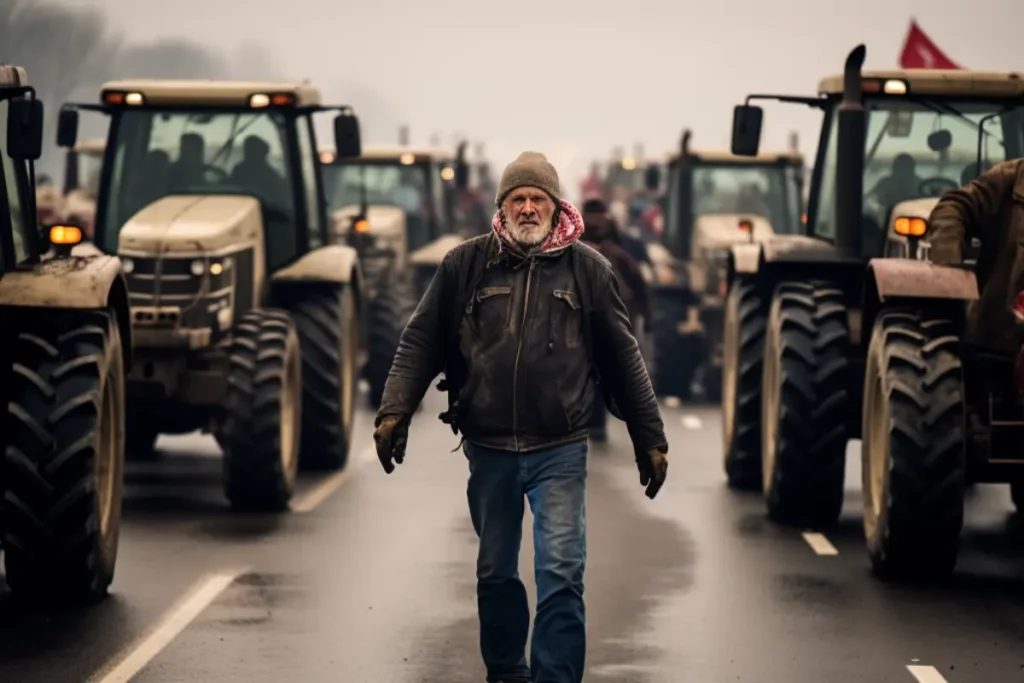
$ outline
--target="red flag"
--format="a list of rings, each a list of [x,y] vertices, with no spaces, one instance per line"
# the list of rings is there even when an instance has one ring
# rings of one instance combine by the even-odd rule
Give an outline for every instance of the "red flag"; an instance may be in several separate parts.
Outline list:
[[[921,29],[915,21],[911,20],[909,30],[900,57],[900,67],[904,69],[962,69],[939,49],[935,44]]]

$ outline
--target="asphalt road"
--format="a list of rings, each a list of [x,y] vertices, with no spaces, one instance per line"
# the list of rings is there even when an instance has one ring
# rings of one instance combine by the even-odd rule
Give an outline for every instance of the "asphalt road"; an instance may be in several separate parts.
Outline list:
[[[481,683],[485,676],[478,657],[473,576],[476,545],[465,504],[466,464],[449,429],[435,419],[442,397],[433,391],[412,426],[409,458],[391,477],[384,475],[369,448],[371,415],[360,413],[352,464],[345,474],[305,480],[292,513],[277,517],[233,514],[221,498],[218,455],[211,441],[197,436],[161,440],[162,461],[131,466],[119,563],[112,596],[98,607],[65,610],[28,610],[0,592],[0,683],[226,682]],[[1004,486],[978,487],[970,500],[960,565],[950,584],[930,587],[887,585],[871,577],[861,538],[859,468],[851,448],[846,512],[835,531],[813,537],[766,522],[761,498],[727,491],[720,465],[720,426],[717,411],[683,406],[663,409],[672,449],[669,481],[655,502],[643,497],[623,427],[614,425],[609,444],[592,446],[588,498],[588,680],[627,683],[825,682],[832,683],[1000,683],[1024,680],[1024,537]],[[528,578],[533,559],[527,534],[521,563]]]

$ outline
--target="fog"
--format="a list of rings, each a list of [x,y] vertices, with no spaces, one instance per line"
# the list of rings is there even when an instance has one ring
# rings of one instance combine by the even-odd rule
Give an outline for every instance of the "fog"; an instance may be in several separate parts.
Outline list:
[[[641,144],[647,156],[660,157],[676,146],[682,127],[692,127],[694,147],[726,147],[732,107],[751,91],[780,91],[812,94],[822,76],[840,71],[846,52],[861,41],[868,46],[866,68],[894,67],[912,16],[946,53],[967,68],[998,70],[1024,69],[1018,30],[1024,23],[1024,2],[999,0],[975,7],[950,0],[866,0],[844,4],[805,0],[733,0],[722,3],[670,2],[666,0],[554,0],[501,3],[460,0],[380,0],[376,2],[297,0],[282,2],[227,0],[62,0],[64,5],[101,11],[109,34],[130,45],[172,40],[192,40],[222,61],[222,73],[235,77],[310,78],[330,102],[352,104],[361,118],[365,143],[397,143],[399,125],[409,124],[412,144],[452,143],[456,134],[485,141],[487,154],[500,168],[524,148],[547,152],[563,174],[563,182],[573,190],[592,158],[606,159],[614,148]],[[798,131],[802,152],[814,153],[818,114],[796,106],[767,106],[764,147],[785,147],[790,129]],[[118,62],[120,76],[131,63]],[[96,90],[75,95],[94,99]]]

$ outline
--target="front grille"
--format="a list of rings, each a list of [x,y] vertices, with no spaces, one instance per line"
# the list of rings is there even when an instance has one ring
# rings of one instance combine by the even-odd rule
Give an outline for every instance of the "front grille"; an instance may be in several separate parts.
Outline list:
[[[232,288],[235,269],[229,268],[216,275],[206,272],[201,276],[192,275],[191,265],[197,258],[166,257],[159,259],[152,257],[130,257],[133,266],[131,272],[126,275],[131,303],[138,306],[179,306],[187,309],[200,299],[217,298],[229,293]]]

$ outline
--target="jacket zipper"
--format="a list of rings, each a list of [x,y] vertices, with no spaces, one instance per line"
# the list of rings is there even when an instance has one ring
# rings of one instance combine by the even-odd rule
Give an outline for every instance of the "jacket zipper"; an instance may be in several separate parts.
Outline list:
[[[518,401],[517,391],[518,377],[518,366],[524,339],[526,332],[525,325],[527,317],[532,276],[536,262],[534,259],[531,259],[526,282],[523,303],[523,309],[516,357],[514,363],[513,392],[513,437],[515,450],[519,452],[518,435],[518,417],[517,413]]]

